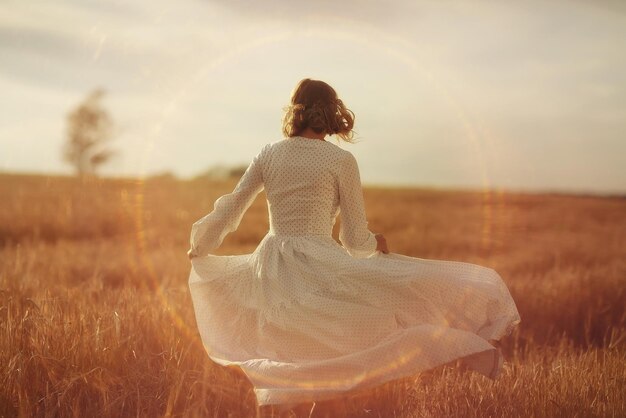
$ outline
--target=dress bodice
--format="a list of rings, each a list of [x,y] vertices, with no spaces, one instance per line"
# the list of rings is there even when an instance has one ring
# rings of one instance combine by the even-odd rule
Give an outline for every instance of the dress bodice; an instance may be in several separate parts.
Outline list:
[[[263,174],[270,218],[270,232],[287,235],[330,235],[339,209],[338,177],[342,161],[345,157],[345,152],[335,145],[326,141],[297,137],[276,144],[266,156],[263,162]]]
[[[192,229],[191,246],[195,254],[202,255],[219,246],[226,234],[235,230],[239,224],[244,213],[261,190],[265,187],[270,217],[270,234],[303,236],[310,235],[331,235],[336,216],[341,211],[340,241],[353,256],[368,256],[376,250],[376,239],[367,227],[360,176],[356,160],[351,153],[330,142],[302,137],[293,137],[265,145],[255,157],[232,193],[222,196],[217,200],[213,211],[195,223]]]

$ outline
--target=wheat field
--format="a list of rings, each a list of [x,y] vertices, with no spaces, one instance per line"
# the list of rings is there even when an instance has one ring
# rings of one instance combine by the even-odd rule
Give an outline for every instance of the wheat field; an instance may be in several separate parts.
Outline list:
[[[520,312],[522,323],[501,345],[507,362],[500,378],[494,381],[450,365],[314,405],[302,405],[289,410],[256,408],[251,385],[235,371],[209,362],[197,332],[187,281],[190,265],[186,255],[191,224],[212,209],[214,200],[234,187],[235,181],[184,181],[168,178],[146,179],[93,179],[2,174],[0,182],[0,417],[252,417],[257,416],[309,417],[543,417],[626,417],[626,198],[461,190],[366,188],[365,195],[370,230],[385,233],[392,252],[423,258],[466,261],[494,268],[507,283]],[[267,230],[267,213],[262,193],[244,218],[239,230],[226,238],[219,254],[238,254],[252,252]]]

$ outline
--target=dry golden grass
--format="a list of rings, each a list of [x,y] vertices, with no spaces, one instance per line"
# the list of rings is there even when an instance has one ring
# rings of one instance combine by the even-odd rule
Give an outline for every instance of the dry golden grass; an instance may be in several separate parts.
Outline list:
[[[251,417],[257,414],[250,384],[236,372],[210,363],[198,337],[187,283],[189,264],[186,255],[191,224],[210,210],[216,197],[231,190],[235,182],[205,182],[117,180],[80,180],[58,177],[1,175],[0,186],[0,417],[115,417],[128,416]],[[497,381],[447,366],[338,399],[279,412],[283,416],[418,417],[459,416],[626,416],[626,198],[617,198],[484,192],[368,188],[365,195],[371,230],[385,233],[392,251],[418,257],[472,262],[497,269],[509,287],[523,319],[519,328],[502,345],[508,363]],[[262,194],[245,217],[239,231],[227,238],[219,253],[251,253],[268,228]]]

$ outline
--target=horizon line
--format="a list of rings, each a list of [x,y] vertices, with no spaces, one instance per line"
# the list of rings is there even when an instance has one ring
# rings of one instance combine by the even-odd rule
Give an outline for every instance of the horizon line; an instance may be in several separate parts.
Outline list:
[[[530,187],[508,187],[493,185],[488,187],[465,185],[439,185],[416,183],[408,183],[398,182],[394,183],[378,182],[362,182],[363,189],[420,189],[424,190],[472,193],[499,193],[545,195],[565,195],[583,197],[626,198],[626,190],[610,190],[606,191],[585,189],[577,189],[553,187],[536,188]],[[91,178],[103,180],[150,181],[166,178],[183,182],[204,181],[208,180],[220,182],[236,182],[240,177],[236,176],[211,178],[203,175],[181,176],[169,171],[164,171],[146,175],[126,175],[96,174]],[[61,172],[46,171],[10,170],[0,169],[0,176],[33,176],[48,177],[79,178],[76,174]]]

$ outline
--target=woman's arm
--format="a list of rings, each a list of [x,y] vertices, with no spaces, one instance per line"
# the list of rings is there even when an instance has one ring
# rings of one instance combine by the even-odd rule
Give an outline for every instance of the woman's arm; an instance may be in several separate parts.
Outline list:
[[[205,255],[220,246],[223,240],[228,233],[236,230],[245,212],[250,206],[259,192],[263,189],[263,181],[261,161],[264,148],[252,161],[232,193],[223,196],[216,200],[213,211],[193,224],[190,239],[191,248],[188,252],[189,258]]]
[[[339,238],[341,242],[351,255],[360,258],[368,257],[376,251],[378,243],[375,235],[368,229],[364,205],[363,194],[358,165],[354,157],[351,153],[347,153],[346,157],[343,161],[339,173],[338,183],[339,187],[339,200],[341,215],[341,225]]]

